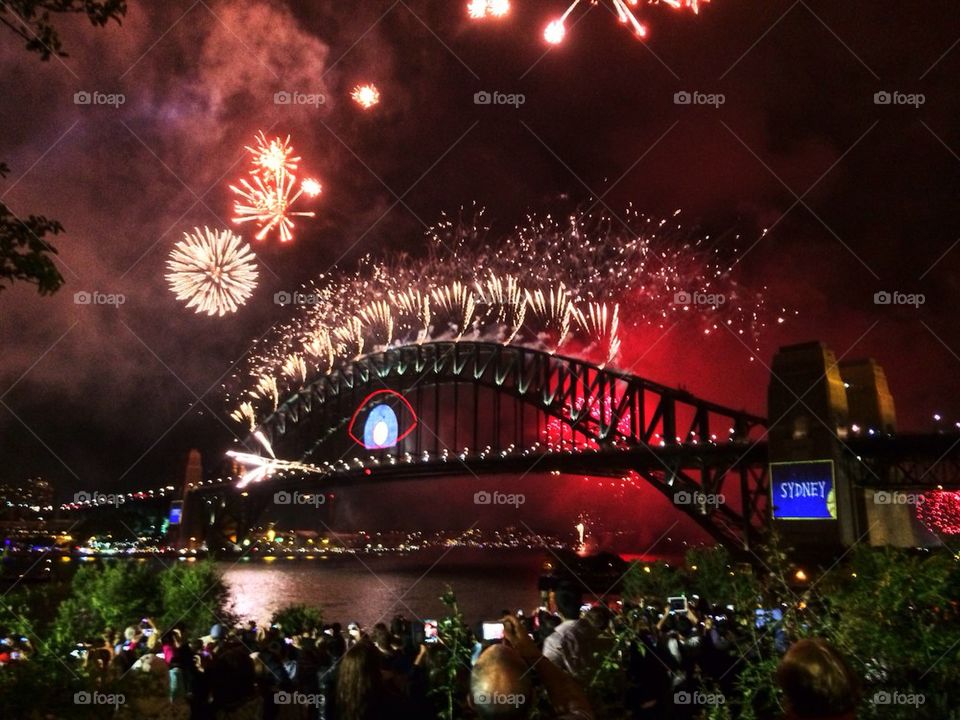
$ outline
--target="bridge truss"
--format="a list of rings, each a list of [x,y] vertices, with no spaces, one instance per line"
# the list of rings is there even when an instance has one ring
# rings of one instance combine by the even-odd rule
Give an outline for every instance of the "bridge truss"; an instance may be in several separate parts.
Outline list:
[[[427,343],[387,349],[347,362],[330,373],[315,378],[287,396],[259,428],[279,458],[307,463],[317,468],[315,473],[280,472],[266,482],[246,488],[252,494],[286,488],[323,488],[356,483],[395,481],[428,477],[497,474],[562,473],[616,477],[631,475],[647,482],[720,541],[739,548],[749,547],[766,524],[769,504],[764,418],[700,399],[689,393],[578,359],[528,348],[494,343],[464,341]],[[371,450],[358,443],[349,425],[370,395],[387,391],[403,397],[410,408],[414,425],[392,448]]]

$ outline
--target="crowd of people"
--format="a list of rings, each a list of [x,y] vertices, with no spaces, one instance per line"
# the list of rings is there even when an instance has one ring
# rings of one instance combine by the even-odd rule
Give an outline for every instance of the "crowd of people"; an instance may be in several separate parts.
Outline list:
[[[505,612],[499,621],[480,624],[467,642],[469,660],[453,663],[445,634],[432,621],[410,622],[401,617],[365,629],[356,623],[299,628],[295,633],[276,624],[264,627],[251,622],[230,628],[215,624],[205,637],[191,638],[177,628],[161,631],[148,617],[118,633],[108,628],[98,640],[79,646],[72,655],[104,689],[129,674],[151,673],[165,689],[167,702],[181,706],[181,712],[196,720],[239,717],[240,709],[256,706],[256,716],[268,719],[335,720],[427,719],[438,717],[453,697],[461,715],[504,720],[529,717],[537,706],[537,717],[582,720],[610,716],[649,720],[698,717],[708,704],[723,704],[737,697],[736,685],[741,667],[743,621],[731,607],[713,607],[698,598],[677,598],[656,605],[582,605],[579,593],[563,587],[550,595],[549,604],[530,615]],[[844,659],[823,640],[803,640],[788,647],[773,611],[749,617],[758,629],[765,623],[784,652],[777,675],[790,719],[853,718],[859,698],[857,680]],[[26,661],[31,650],[20,638],[4,638],[0,662]]]

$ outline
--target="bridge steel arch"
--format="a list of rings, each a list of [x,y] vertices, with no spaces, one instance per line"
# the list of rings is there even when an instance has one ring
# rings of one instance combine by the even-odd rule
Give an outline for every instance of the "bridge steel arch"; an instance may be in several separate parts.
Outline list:
[[[749,548],[769,518],[769,493],[766,469],[766,420],[636,376],[573,358],[519,346],[485,342],[432,342],[386,349],[346,362],[328,374],[314,377],[282,400],[275,411],[257,428],[269,440],[278,458],[309,463],[321,469],[312,474],[281,472],[268,481],[246,488],[253,493],[296,487],[318,489],[344,484],[448,476],[556,471],[599,476],[637,475],[669,498],[715,538],[735,548]],[[348,422],[365,398],[380,389],[400,393],[416,411],[417,427],[390,449],[370,451],[350,438]]]

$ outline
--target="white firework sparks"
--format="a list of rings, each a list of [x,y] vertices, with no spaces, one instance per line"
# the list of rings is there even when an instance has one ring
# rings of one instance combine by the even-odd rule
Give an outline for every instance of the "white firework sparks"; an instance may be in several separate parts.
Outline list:
[[[380,102],[380,90],[373,84],[364,84],[355,87],[351,93],[351,97],[357,105],[366,110],[371,109]]]
[[[490,238],[479,211],[472,222],[445,220],[429,231],[430,251],[423,257],[394,257],[378,261],[367,257],[356,272],[321,277],[310,291],[318,300],[278,327],[251,358],[251,372],[257,383],[265,376],[279,379],[285,393],[299,388],[303,374],[301,366],[293,377],[285,368],[291,355],[304,359],[308,379],[362,355],[395,346],[437,340],[456,341],[468,338],[577,355],[604,365],[615,366],[625,339],[652,329],[662,332],[680,324],[711,334],[723,327],[755,342],[769,322],[783,323],[786,309],[775,315],[766,306],[763,293],[742,288],[735,279],[738,238],[713,238],[692,233],[673,219],[650,218],[629,209],[620,218],[574,214],[561,218],[532,218],[502,239]],[[261,419],[275,408],[274,394],[260,389],[237,399],[258,401],[257,414]],[[722,304],[684,306],[676,298],[695,293],[723,295]]]
[[[234,312],[248,300],[257,285],[258,272],[253,251],[240,237],[228,230],[215,231],[206,227],[202,229],[195,228],[193,233],[184,233],[184,239],[176,243],[167,262],[168,273],[165,277],[178,300],[187,301],[187,308],[195,308],[196,312],[221,316]]]

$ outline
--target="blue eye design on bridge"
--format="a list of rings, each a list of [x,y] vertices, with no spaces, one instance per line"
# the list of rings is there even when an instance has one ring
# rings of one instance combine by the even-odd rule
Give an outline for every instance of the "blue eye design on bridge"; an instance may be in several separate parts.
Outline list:
[[[385,404],[379,404],[372,408],[369,413],[364,426],[363,443],[367,449],[380,449],[394,446],[397,442],[398,430],[398,424],[396,414],[391,407]]]
[[[355,412],[350,422],[348,433],[355,442],[369,450],[378,450],[394,447],[416,427],[417,421],[416,413],[407,399],[395,391],[383,389],[373,392],[364,399]]]

